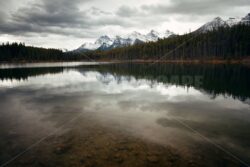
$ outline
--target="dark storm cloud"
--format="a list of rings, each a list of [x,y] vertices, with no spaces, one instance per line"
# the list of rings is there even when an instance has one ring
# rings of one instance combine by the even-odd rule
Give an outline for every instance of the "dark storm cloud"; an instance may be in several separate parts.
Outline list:
[[[44,0],[39,3],[35,3],[31,4],[27,7],[20,8],[9,17],[1,20],[0,29],[1,33],[11,33],[15,34],[39,32],[53,32],[54,27],[62,27],[67,25],[65,24],[77,25],[75,24],[80,24],[79,17],[81,14],[79,10],[76,5],[79,3],[79,0],[68,1],[66,0],[58,0],[54,1]],[[84,19],[84,16],[80,17]]]
[[[93,2],[90,0],[49,0],[33,1],[33,3],[28,4],[24,7],[19,8],[12,12],[7,10],[16,3],[12,0],[5,2],[0,0],[0,33],[5,34],[19,35],[26,36],[31,35],[34,33],[41,33],[65,35],[69,35],[79,37],[90,37],[94,35],[89,32],[90,29],[97,30],[106,26],[137,27],[141,27],[145,25],[151,24],[155,25],[168,20],[168,18],[164,15],[179,14],[184,20],[191,16],[193,18],[197,16],[215,14],[219,16],[226,11],[232,11],[229,9],[240,7],[250,7],[250,0],[172,0],[169,2],[164,1],[150,5],[144,5],[135,7],[125,6],[123,5],[118,8],[115,13],[103,11],[95,7],[91,7],[83,10],[79,7],[90,6],[88,3]]]
[[[162,3],[154,5],[144,5],[140,8],[151,13],[158,14],[170,14],[195,15],[207,15],[216,14],[216,15],[225,13],[226,12],[230,11],[235,8],[246,7],[250,7],[250,1],[248,0],[170,0],[170,4],[166,4]]]
[[[86,19],[86,15],[83,11],[82,13],[77,6],[79,4],[79,0],[70,0],[72,1],[64,0],[56,0],[52,1],[48,0],[43,0],[42,3],[35,3],[28,7],[22,8],[12,15],[13,19],[13,21],[43,26],[56,26],[63,27],[69,24],[70,25],[78,26],[80,25],[84,25],[84,20]]]
[[[119,19],[108,12],[106,12],[94,7],[86,10],[80,10],[79,7],[80,5],[89,1],[89,0],[84,1],[80,0],[43,0],[39,3],[35,3],[31,4],[27,7],[20,8],[9,18],[0,18],[0,32],[9,34],[24,35],[35,33],[46,33],[66,35],[70,35],[79,37],[84,36],[84,37],[92,35],[85,33],[83,29],[97,28],[101,26],[110,25],[129,25],[129,23],[125,23],[123,20]],[[80,34],[79,33],[80,30],[83,30]]]

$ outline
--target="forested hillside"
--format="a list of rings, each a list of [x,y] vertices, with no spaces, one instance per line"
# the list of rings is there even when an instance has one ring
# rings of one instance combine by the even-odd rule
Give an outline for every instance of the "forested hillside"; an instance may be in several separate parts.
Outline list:
[[[101,51],[89,52],[88,56],[94,59],[122,60],[135,60],[139,59],[144,60],[154,60],[158,59],[163,60],[180,60],[209,59],[221,59],[225,60],[236,59],[241,59],[250,56],[250,25],[240,25],[242,24],[231,27],[222,27],[217,30],[212,31],[204,33],[193,32],[189,34],[181,35],[165,39],[161,39],[157,42],[151,42],[122,48],[118,48],[108,51]]]

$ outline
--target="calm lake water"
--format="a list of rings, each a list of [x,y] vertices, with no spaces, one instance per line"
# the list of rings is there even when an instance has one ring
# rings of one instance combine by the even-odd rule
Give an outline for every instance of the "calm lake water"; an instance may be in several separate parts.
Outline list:
[[[250,67],[242,65],[193,65],[159,64],[154,65],[144,64],[91,64],[83,63],[45,64],[10,65],[0,66],[0,166],[39,166],[54,167],[73,166],[96,167],[115,167],[120,166],[139,167],[154,166],[159,167],[173,166],[242,167],[249,166],[250,162]]]

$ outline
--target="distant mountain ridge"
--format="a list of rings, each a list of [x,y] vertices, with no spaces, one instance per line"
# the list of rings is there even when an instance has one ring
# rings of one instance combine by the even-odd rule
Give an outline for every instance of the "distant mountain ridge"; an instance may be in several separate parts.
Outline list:
[[[160,33],[154,30],[151,30],[150,32],[146,34],[142,34],[138,32],[135,31],[122,37],[123,36],[118,36],[118,35],[113,38],[110,37],[106,35],[100,37],[93,43],[85,43],[78,48],[79,49],[74,50],[74,52],[84,52],[94,50],[107,50],[115,48],[133,45],[139,43],[151,42],[155,42],[159,39],[167,38],[173,35],[175,35],[174,33],[168,30],[162,33]]]
[[[215,18],[211,21],[207,23],[202,26],[197,30],[194,32],[204,33],[210,31],[216,30],[220,27],[231,27],[238,24],[246,24],[250,25],[250,13],[248,14],[246,14],[248,15],[242,18],[230,18],[227,20],[223,20],[222,18],[218,17]]]
[[[151,30],[150,32],[146,34],[142,34],[138,32],[135,31],[127,35],[123,36],[118,36],[118,35],[113,38],[110,37],[106,35],[100,37],[93,43],[85,43],[75,50],[73,52],[79,53],[88,51],[97,50],[101,50],[103,51],[121,47],[130,46],[139,43],[151,42],[155,42],[159,39],[167,38],[176,35],[176,34],[168,30],[162,33],[160,33],[154,30]],[[218,28],[223,27],[231,27],[238,24],[246,24],[250,25],[250,13],[248,13],[245,17],[241,18],[234,18],[232,17],[227,20],[223,20],[222,18],[218,17],[214,18],[212,21],[208,22],[193,32],[198,33],[205,33],[209,31],[218,30]]]

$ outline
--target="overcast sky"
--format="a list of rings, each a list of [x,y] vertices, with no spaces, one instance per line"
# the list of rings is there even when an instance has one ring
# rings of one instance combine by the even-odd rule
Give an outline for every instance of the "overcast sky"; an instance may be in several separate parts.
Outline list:
[[[179,34],[194,30],[206,22],[211,20],[215,17],[219,16],[225,19],[232,17],[242,17],[250,12],[250,0],[7,0],[0,0],[0,42],[12,41],[24,42],[28,45],[58,48],[75,49],[85,42],[92,41],[101,35],[123,35],[133,31],[138,31],[142,33],[146,33],[153,29],[159,31],[163,31],[167,29]]]

